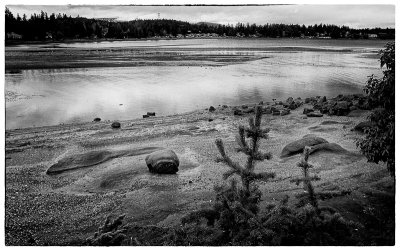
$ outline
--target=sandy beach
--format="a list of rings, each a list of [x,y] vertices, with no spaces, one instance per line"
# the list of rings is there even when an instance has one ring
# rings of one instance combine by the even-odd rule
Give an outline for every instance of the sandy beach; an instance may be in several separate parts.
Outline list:
[[[107,215],[126,214],[125,223],[137,226],[135,235],[146,234],[180,224],[180,218],[193,210],[210,207],[215,197],[213,186],[222,183],[222,174],[229,168],[222,163],[217,163],[218,152],[214,142],[218,138],[222,139],[229,154],[237,161],[244,162],[245,156],[235,152],[235,138],[238,126],[247,124],[248,118],[255,113],[233,116],[234,107],[225,107],[214,104],[216,110],[212,113],[207,108],[183,114],[122,121],[120,130],[111,128],[112,121],[105,121],[10,130],[6,130],[6,202],[5,233],[7,245],[77,245],[93,234]],[[363,134],[352,130],[360,122],[366,120],[369,111],[360,110],[353,116],[338,116],[306,117],[302,111],[312,105],[304,104],[285,116],[263,115],[262,126],[270,128],[269,139],[261,141],[261,149],[272,153],[273,159],[257,164],[256,171],[272,170],[277,174],[275,179],[260,186],[263,195],[261,209],[266,203],[278,201],[286,195],[290,195],[290,204],[296,201],[294,195],[302,191],[302,187],[290,182],[291,178],[298,177],[301,173],[296,164],[301,158],[300,154],[285,158],[279,158],[284,146],[309,134],[321,137],[346,149],[345,153],[322,151],[311,154],[310,161],[314,166],[313,172],[322,178],[314,184],[318,191],[337,191],[340,196],[328,199],[320,203],[336,208],[344,217],[364,224],[359,230],[361,236],[372,245],[379,244],[379,240],[394,238],[394,233],[386,233],[394,223],[394,183],[383,164],[368,163],[366,158],[360,154],[354,141]],[[181,163],[176,175],[150,174],[144,160],[148,153],[161,148],[171,149],[177,153]],[[63,159],[70,157],[80,162],[91,161],[84,159],[94,151],[106,153],[111,157],[96,164],[78,168],[52,175],[46,174],[48,168]],[[158,245],[157,238],[150,238],[148,243]]]

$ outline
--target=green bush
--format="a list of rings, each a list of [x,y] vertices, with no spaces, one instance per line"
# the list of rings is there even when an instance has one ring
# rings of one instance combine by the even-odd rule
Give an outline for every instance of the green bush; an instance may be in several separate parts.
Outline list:
[[[381,58],[380,56],[381,67],[387,67],[383,72],[383,77],[379,79],[372,75],[368,79],[367,84],[364,90],[368,96],[368,101],[370,105],[374,109],[368,119],[374,124],[370,128],[366,129],[366,137],[357,141],[357,146],[360,147],[362,153],[367,157],[368,161],[378,163],[381,161],[386,162],[388,170],[393,177],[395,173],[395,43],[388,43],[385,48],[385,49],[380,52]]]

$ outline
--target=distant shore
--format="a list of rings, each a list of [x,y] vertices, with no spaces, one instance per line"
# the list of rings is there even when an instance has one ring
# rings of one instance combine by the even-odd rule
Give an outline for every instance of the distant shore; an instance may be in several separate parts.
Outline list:
[[[90,38],[82,39],[74,39],[52,40],[5,40],[5,46],[23,45],[25,44],[29,45],[40,44],[67,43],[65,44],[78,43],[89,43],[93,42],[94,43],[103,42],[126,41],[145,41],[152,40],[150,41],[167,40],[180,40],[203,39],[239,39],[246,40],[269,39],[274,39],[278,40],[282,39],[295,40],[320,40],[324,38],[302,38],[298,37],[288,38],[290,37],[284,38],[262,37],[238,37],[232,36],[234,37],[204,37],[182,38],[156,38],[152,37],[146,38],[123,38],[125,39],[111,38],[89,39]],[[331,40],[335,40],[362,41],[379,40],[388,41],[393,39],[363,39],[341,38],[335,39],[328,39]]]

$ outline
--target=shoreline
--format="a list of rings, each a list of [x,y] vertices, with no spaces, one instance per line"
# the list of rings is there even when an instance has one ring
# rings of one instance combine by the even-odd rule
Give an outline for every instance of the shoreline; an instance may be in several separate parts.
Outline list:
[[[184,215],[196,209],[210,207],[215,196],[213,187],[222,182],[222,175],[227,167],[214,161],[219,154],[214,144],[216,137],[223,140],[230,155],[234,156],[235,161],[244,162],[246,157],[234,153],[235,141],[238,126],[248,124],[248,118],[253,116],[250,105],[232,107],[214,106],[215,110],[209,108],[176,115],[121,121],[121,129],[113,129],[110,122],[104,121],[52,126],[6,131],[5,167],[6,177],[6,245],[22,245],[29,239],[28,234],[33,231],[36,245],[70,245],[84,240],[94,233],[107,215],[126,214],[125,222],[144,228],[149,226],[164,228],[178,225]],[[323,152],[312,154],[311,160],[321,179],[314,185],[317,190],[352,191],[350,195],[331,199],[322,203],[327,206],[333,206],[350,219],[357,220],[359,216],[359,210],[369,199],[364,189],[371,189],[371,180],[378,184],[390,184],[391,180],[383,164],[368,163],[358,152],[354,141],[362,135],[351,128],[364,120],[369,112],[363,109],[354,116],[323,115],[323,117],[308,117],[303,114],[304,108],[312,108],[313,104],[305,103],[283,115],[263,114],[262,126],[270,128],[269,139],[261,142],[260,149],[271,151],[273,159],[257,164],[256,172],[272,168],[278,176],[274,181],[259,186],[263,192],[262,207],[287,195],[291,196],[290,204],[295,202],[295,196],[302,188],[288,181],[300,173],[296,165],[301,155],[284,158],[279,157],[283,146],[306,135],[312,134],[338,144],[350,153]],[[149,172],[144,160],[143,150],[162,147],[174,150],[180,159],[179,172],[175,175],[156,175]],[[45,174],[48,168],[62,159],[87,154],[93,151],[108,151],[115,157],[95,165],[76,169],[53,175]],[[233,115],[238,110],[242,111],[242,115]],[[129,154],[120,156],[120,152]],[[270,106],[264,102],[263,107]],[[281,108],[279,101],[276,107]]]
[[[92,42],[96,43],[101,42],[127,41],[146,41],[151,40],[149,41],[172,40],[181,40],[204,39],[231,39],[254,40],[264,39],[279,40],[321,40],[323,38],[312,38],[290,37],[281,38],[267,37],[208,37],[204,37],[182,38],[154,38],[148,37],[150,38],[130,38],[120,39],[114,38],[106,39],[108,38],[98,39],[77,39],[53,40],[29,40],[25,41],[11,40],[6,41],[5,46],[9,46],[31,44],[44,44],[67,43],[67,44],[74,43],[85,43]],[[342,40],[351,41],[355,40],[356,41],[381,40],[385,41],[393,39],[365,39],[337,38],[335,39],[329,39],[328,40]]]

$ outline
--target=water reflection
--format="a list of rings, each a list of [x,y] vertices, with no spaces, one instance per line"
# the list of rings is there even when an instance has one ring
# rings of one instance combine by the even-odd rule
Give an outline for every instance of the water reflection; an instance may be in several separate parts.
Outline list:
[[[6,73],[5,80],[6,98],[6,129],[77,122],[92,121],[96,116],[106,120],[120,120],[137,118],[149,111],[153,111],[160,115],[168,115],[221,104],[235,105],[245,103],[256,103],[262,100],[285,99],[290,96],[295,97],[306,97],[320,95],[333,96],[343,93],[360,93],[368,75],[381,73],[375,57],[361,57],[358,53],[310,52],[291,53],[269,52],[267,58],[240,64],[217,67],[157,66],[114,68],[65,69],[27,70],[16,73]]]

